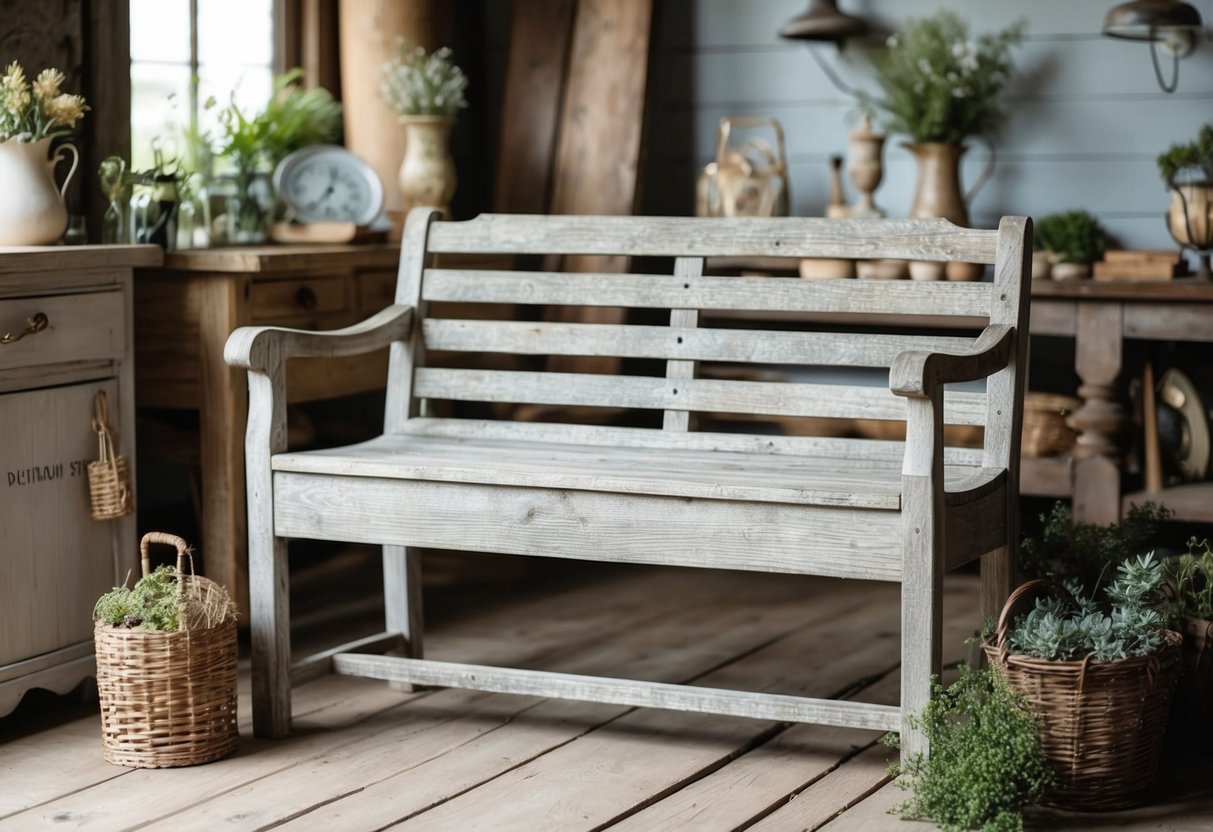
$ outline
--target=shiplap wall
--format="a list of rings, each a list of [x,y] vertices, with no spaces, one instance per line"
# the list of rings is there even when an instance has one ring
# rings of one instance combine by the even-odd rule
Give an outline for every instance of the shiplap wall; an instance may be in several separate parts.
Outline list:
[[[1015,52],[1017,74],[1007,94],[1009,120],[997,138],[997,173],[970,205],[973,225],[992,226],[1002,214],[1040,215],[1073,207],[1093,211],[1125,247],[1173,246],[1162,221],[1169,199],[1156,173],[1155,156],[1173,142],[1192,139],[1201,125],[1213,120],[1213,42],[1206,42],[1181,63],[1179,92],[1169,95],[1158,90],[1146,45],[1104,38],[1098,33],[1111,0],[842,0],[840,7],[892,31],[907,17],[929,14],[941,8],[956,10],[978,32],[1003,27],[1022,15],[1028,22],[1025,42]],[[845,153],[855,102],[831,86],[803,45],[778,38],[779,25],[807,8],[804,0],[663,0],[658,21],[645,205],[649,213],[688,213],[697,172],[713,156],[716,125],[722,115],[767,115],[780,119],[787,135],[794,214],[822,215],[828,192],[828,156]],[[876,200],[892,216],[907,215],[917,170],[911,155],[898,145],[904,137],[890,137],[885,153],[886,175]],[[840,55],[830,46],[826,57],[850,85],[875,91],[864,48],[849,47]],[[970,151],[962,173],[967,184],[975,181],[989,154],[980,144]],[[1213,27],[1213,0],[1189,0],[1201,11],[1207,26]]]

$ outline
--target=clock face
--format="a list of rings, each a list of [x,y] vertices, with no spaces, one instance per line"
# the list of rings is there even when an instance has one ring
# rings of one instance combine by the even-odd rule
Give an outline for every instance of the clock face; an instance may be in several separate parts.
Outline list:
[[[368,225],[383,211],[383,186],[373,170],[361,159],[340,146],[322,145],[303,149],[292,154],[281,162],[274,174],[274,183],[279,195],[296,219],[306,222],[339,221],[354,222],[360,225]]]

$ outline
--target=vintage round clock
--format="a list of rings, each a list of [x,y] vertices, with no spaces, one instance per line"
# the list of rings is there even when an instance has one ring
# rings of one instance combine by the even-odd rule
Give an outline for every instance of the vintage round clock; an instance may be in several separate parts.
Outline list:
[[[366,162],[343,147],[336,145],[316,145],[299,150],[283,159],[274,172],[273,181],[276,190],[294,220],[305,222],[352,222],[360,226],[369,226],[382,214],[384,201],[383,186],[377,174]]]

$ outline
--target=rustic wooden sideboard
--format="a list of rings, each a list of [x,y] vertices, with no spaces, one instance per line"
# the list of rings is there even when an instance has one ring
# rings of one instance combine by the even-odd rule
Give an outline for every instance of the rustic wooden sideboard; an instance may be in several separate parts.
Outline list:
[[[1213,283],[1185,279],[1163,282],[1032,281],[1031,333],[1072,337],[1075,341],[1075,371],[1080,381],[1077,394],[1083,402],[1070,419],[1079,436],[1071,458],[1025,463],[1024,484],[1040,483],[1042,492],[1073,496],[1075,517],[1097,523],[1113,523],[1133,502],[1153,501],[1171,510],[1175,520],[1213,524],[1213,482],[1193,483],[1152,491],[1125,492],[1122,461],[1123,437],[1130,420],[1123,402],[1125,381],[1124,346],[1125,340],[1199,342],[1213,343]]]
[[[151,246],[0,248],[0,478],[0,694],[0,716],[9,713],[31,687],[65,693],[94,672],[91,612],[98,597],[124,578],[137,561],[134,514],[115,521],[94,521],[90,515],[87,466],[98,455],[98,439],[92,428],[95,393],[104,391],[118,452],[135,462],[131,295],[132,267],[159,264],[162,250]]]
[[[160,267],[138,270],[135,281],[137,406],[142,409],[189,410],[198,412],[198,435],[182,439],[144,443],[147,458],[185,459],[201,463],[201,552],[208,576],[229,587],[244,617],[248,615],[244,449],[247,397],[246,375],[223,364],[223,347],[232,329],[254,323],[323,330],[348,326],[392,303],[400,248],[390,245],[329,245],[232,248],[170,253]],[[292,362],[288,369],[292,402],[316,401],[383,388],[386,378],[386,350],[372,356],[317,362],[304,359]]]

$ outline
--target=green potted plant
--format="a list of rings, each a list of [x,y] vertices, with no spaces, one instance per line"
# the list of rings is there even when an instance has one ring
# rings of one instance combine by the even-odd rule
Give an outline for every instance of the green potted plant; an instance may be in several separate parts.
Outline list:
[[[275,78],[271,98],[259,112],[248,113],[236,103],[234,92],[227,106],[218,112],[220,130],[215,140],[203,134],[202,143],[213,145],[213,152],[223,169],[226,201],[225,224],[227,243],[254,244],[266,241],[276,205],[269,175],[278,163],[296,149],[335,140],[341,128],[341,107],[323,88],[305,89],[300,86],[301,71],[295,70]]]
[[[1213,246],[1213,123],[1203,125],[1194,141],[1173,145],[1157,159],[1160,174],[1172,195],[1171,205],[1168,216],[1168,227],[1173,237],[1181,247],[1191,247],[1200,253],[1201,263],[1199,277],[1210,279],[1210,260],[1209,251]]]
[[[1174,593],[1177,628],[1183,636],[1182,670],[1176,693],[1172,716],[1173,723],[1183,727],[1182,735],[1202,743],[1213,737],[1213,546],[1210,541],[1190,538],[1186,553],[1168,561],[1168,577]]]
[[[1151,553],[1125,560],[1102,593],[1087,595],[1077,583],[1060,584],[1038,579],[1022,584],[1007,600],[994,633],[987,635],[982,646],[991,664],[998,667],[1011,685],[1041,715],[1041,746],[1058,780],[1044,802],[1068,809],[1107,810],[1137,805],[1150,787],[1156,773],[1172,694],[1179,674],[1181,635],[1167,628],[1164,564]]]
[[[1092,264],[1102,258],[1107,244],[1105,231],[1094,216],[1082,209],[1047,215],[1034,224],[1034,246],[1050,254],[1053,262],[1051,273],[1053,279],[1061,280],[1078,279],[1090,277]]]
[[[977,671],[962,665],[960,679],[947,688],[936,683],[928,706],[910,719],[930,740],[931,756],[914,755],[891,767],[890,773],[903,776],[898,785],[913,792],[910,798],[896,809],[905,820],[932,820],[946,831],[980,829],[989,832],[1010,832],[1023,829],[1023,808],[1037,803],[1054,782],[1038,738],[1040,720],[1025,698],[1014,692],[1001,674],[990,669]],[[899,747],[896,734],[886,737],[886,744]]]
[[[1025,24],[1021,21],[1001,31],[972,36],[967,24],[956,14],[944,11],[926,18],[910,18],[903,30],[887,39],[888,50],[875,60],[876,77],[880,90],[879,96],[861,95],[866,110],[883,112],[885,132],[908,134],[911,143],[902,145],[913,153],[918,163],[918,179],[910,217],[943,217],[960,226],[968,226],[967,204],[990,175],[990,167],[966,195],[960,185],[960,161],[973,137],[991,138],[1003,120],[1002,93],[1012,73],[1011,49],[1022,40]],[[942,276],[942,264],[918,264],[911,267],[911,275],[920,279],[937,279]]]
[[[1025,536],[1021,543],[1019,563],[1021,573],[1027,578],[1046,578],[1058,582],[1073,582],[1085,587],[1092,593],[1098,593],[1109,579],[1114,578],[1117,565],[1138,553],[1151,550],[1169,513],[1165,508],[1150,502],[1132,506],[1121,522],[1105,525],[1075,521],[1066,502],[1057,501],[1048,514],[1040,515],[1041,531],[1038,537]]]
[[[449,214],[449,204],[457,185],[456,169],[449,148],[449,136],[455,124],[457,112],[467,106],[465,92],[469,81],[461,69],[453,63],[451,49],[443,47],[431,54],[401,39],[397,45],[397,54],[382,67],[381,96],[385,104],[396,113],[406,133],[405,153],[399,172],[399,182],[405,212],[416,206],[434,206]]]

